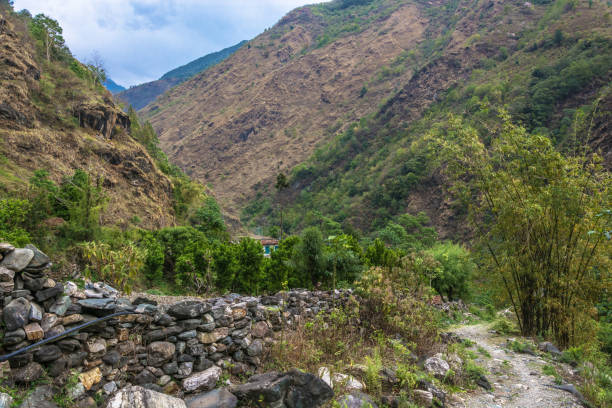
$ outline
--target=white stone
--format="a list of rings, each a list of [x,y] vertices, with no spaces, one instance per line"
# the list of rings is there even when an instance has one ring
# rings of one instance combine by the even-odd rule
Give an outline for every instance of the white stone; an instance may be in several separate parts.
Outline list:
[[[206,370],[192,375],[188,378],[184,379],[182,384],[184,391],[189,392],[201,389],[206,390],[211,390],[216,384],[221,375],[222,371],[221,367],[213,366]]]
[[[127,386],[116,393],[107,403],[106,408],[187,408],[185,403],[183,400],[137,386]]]

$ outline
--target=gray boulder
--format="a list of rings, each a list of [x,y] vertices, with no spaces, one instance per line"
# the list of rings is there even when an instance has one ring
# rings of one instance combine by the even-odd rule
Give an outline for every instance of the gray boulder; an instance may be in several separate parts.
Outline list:
[[[27,268],[40,268],[44,267],[50,263],[50,258],[44,253],[33,245],[29,244],[24,248],[31,250],[34,254],[27,266]]]
[[[168,314],[178,319],[190,319],[198,317],[211,310],[208,304],[198,301],[189,300],[185,301],[179,302],[171,306],[168,310]]]
[[[324,381],[313,375],[295,369],[283,374],[274,372],[252,376],[247,383],[228,387],[229,391],[235,395],[242,403],[254,403],[258,402],[262,403],[266,406],[285,406],[293,408],[319,407],[332,398],[334,394],[332,389]]]
[[[14,381],[18,383],[24,383],[28,384],[38,379],[43,374],[43,369],[41,365],[35,362],[31,362],[25,366],[11,371],[11,375]]]
[[[187,408],[235,408],[238,403],[238,398],[225,389],[215,389],[215,390],[188,398],[185,401]]]
[[[107,403],[106,408],[186,408],[186,404],[183,400],[138,386],[127,386],[116,393]]]
[[[30,262],[34,257],[34,253],[32,250],[25,248],[18,248],[5,255],[4,259],[0,262],[0,266],[10,269],[16,272],[19,272],[26,268]]]
[[[5,325],[7,331],[13,331],[18,329],[24,326],[28,323],[29,319],[30,304],[28,300],[24,298],[18,298],[13,300],[4,308],[3,313],[3,318]]]
[[[425,362],[424,365],[425,370],[430,374],[439,379],[443,379],[448,371],[450,370],[450,366],[446,361],[439,357],[436,356],[428,358]]]

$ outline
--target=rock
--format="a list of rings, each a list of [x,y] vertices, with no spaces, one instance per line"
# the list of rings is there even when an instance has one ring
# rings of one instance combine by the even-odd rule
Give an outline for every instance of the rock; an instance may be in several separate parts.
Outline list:
[[[24,399],[20,405],[20,407],[26,408],[35,407],[39,407],[46,402],[51,399],[54,394],[52,387],[49,385],[42,385],[37,387]]]
[[[42,340],[44,337],[44,332],[39,323],[30,323],[24,327],[24,329],[27,339],[31,341],[35,341]]]
[[[38,379],[43,374],[43,369],[41,365],[35,362],[31,362],[24,367],[19,368],[11,371],[11,375],[14,381],[18,383],[23,383],[28,384]]]
[[[178,339],[183,340],[187,340],[193,338],[194,338],[198,335],[197,334],[195,330],[190,330],[177,335]]]
[[[417,402],[420,406],[427,407],[431,407],[433,404],[433,396],[430,392],[422,390],[414,390],[413,393],[413,397],[416,403]]]
[[[94,369],[84,372],[79,375],[79,379],[82,384],[86,390],[90,390],[92,386],[98,383],[102,380],[102,374],[99,367],[94,368]]]
[[[178,319],[187,319],[199,317],[211,309],[208,304],[198,301],[188,300],[177,303],[173,305],[169,308],[167,313],[171,316],[175,317]]]
[[[97,408],[97,404],[95,400],[91,396],[87,396],[77,401],[75,407],[78,408]]]
[[[13,403],[13,398],[8,394],[4,393],[0,393],[0,408],[11,408],[11,407]]]
[[[9,253],[8,253],[0,263],[0,266],[10,269],[16,272],[19,272],[26,268],[30,262],[34,257],[34,253],[32,250],[25,248],[18,248]]]
[[[14,250],[15,248],[14,246],[9,243],[4,242],[0,242],[0,254],[4,255]]]
[[[263,349],[263,341],[260,339],[256,339],[248,346],[246,351],[249,356],[253,357],[258,356],[262,353]]]
[[[92,339],[86,343],[87,351],[91,354],[93,354],[97,356],[101,356],[105,353],[106,353],[107,348],[105,339],[99,338],[94,338],[96,339]]]
[[[206,333],[198,332],[198,339],[201,343],[206,344],[211,344],[216,342],[228,336],[229,334],[229,329],[226,327],[222,327],[212,331],[214,332]]]
[[[50,330],[50,329],[58,324],[59,324],[59,320],[57,316],[57,315],[51,313],[47,313],[43,315],[43,318],[40,324],[41,324],[42,329],[46,332]]]
[[[53,303],[53,305],[49,308],[49,312],[55,314],[59,316],[63,316],[71,305],[72,305],[72,302],[69,296],[62,296]]]
[[[33,252],[33,256],[29,263],[28,262],[27,268],[40,268],[44,267],[50,263],[51,261],[47,255],[31,244],[26,244],[25,248],[30,250]]]
[[[67,371],[69,367],[70,361],[66,356],[62,355],[61,357],[56,360],[48,366],[48,374],[52,377],[58,377],[62,374]]]
[[[550,342],[541,342],[543,343],[539,343],[538,348],[540,351],[547,352],[551,354],[556,356],[560,356],[561,354],[560,350],[553,344]]]
[[[238,403],[238,399],[231,393],[225,389],[216,389],[212,391],[187,398],[185,401],[187,408],[235,408]]]
[[[270,331],[270,329],[269,324],[265,321],[259,321],[252,326],[252,333],[253,337],[258,338],[263,338],[267,337]]]
[[[114,299],[108,298],[104,299],[83,299],[76,302],[86,311],[94,315],[99,317],[107,315],[113,313],[117,306]]]
[[[61,325],[57,325],[53,327],[46,332],[45,333],[45,339],[48,338],[58,335],[64,332],[65,330],[65,328]]]
[[[104,383],[103,390],[106,395],[110,395],[114,393],[117,389],[117,385],[115,381],[111,381],[105,384]]]
[[[443,406],[446,401],[446,392],[438,388],[430,382],[424,379],[420,379],[417,383],[417,389],[430,392],[434,396],[432,397],[436,398]]]
[[[133,302],[132,301],[133,305],[148,304],[156,306],[158,305],[158,302],[154,300],[139,296],[140,297],[135,298]]]
[[[425,361],[424,366],[425,370],[430,374],[439,379],[443,379],[446,375],[450,368],[449,364],[441,358],[437,357],[430,357]]]
[[[182,362],[179,366],[178,372],[177,374],[177,378],[184,378],[188,376],[192,373],[193,369],[193,362]]]
[[[154,342],[149,345],[147,349],[149,355],[148,359],[148,363],[153,366],[160,366],[171,359],[175,352],[175,344],[168,342]]]
[[[40,290],[36,293],[36,300],[39,302],[43,302],[56,296],[63,293],[64,289],[62,284],[61,283],[57,283],[54,287],[48,289]]]
[[[40,306],[35,303],[30,303],[29,320],[30,321],[37,322],[41,322],[43,318],[43,310]]]
[[[33,354],[29,353],[22,353],[10,358],[8,362],[9,366],[7,371],[6,362],[0,363],[0,378],[7,375],[10,371],[10,368],[19,368],[25,366],[33,361]]]
[[[44,345],[37,350],[34,354],[34,359],[38,362],[42,363],[46,363],[54,361],[61,357],[62,353],[59,347],[55,345]]]
[[[134,383],[139,385],[143,385],[156,382],[157,378],[156,377],[153,373],[146,369],[144,369],[135,377],[134,378]]]
[[[366,388],[363,383],[352,376],[340,373],[333,374],[333,383],[342,385],[346,390],[350,392],[355,391],[360,391]]]
[[[476,384],[484,389],[488,391],[492,390],[492,387],[490,383],[486,377],[483,374],[479,374],[479,376],[476,380]]]
[[[76,400],[85,394],[86,391],[84,385],[80,382],[79,382],[68,390],[67,391],[68,395],[73,401]]]
[[[213,389],[221,375],[222,371],[220,367],[214,366],[206,370],[195,374],[194,374],[183,380],[182,385],[183,390],[187,392],[192,392],[198,390],[203,390],[207,391]]]
[[[87,299],[88,298],[93,298],[100,299],[104,298],[104,297],[103,293],[96,291],[98,290],[90,289],[86,289],[85,291],[84,289],[84,293]]]
[[[78,323],[82,322],[84,319],[82,315],[80,314],[74,314],[63,317],[62,321],[62,325],[67,326]]]
[[[357,392],[344,396],[338,400],[339,406],[343,408],[378,408],[374,401],[367,395],[359,392]]]
[[[68,281],[64,283],[64,295],[71,296],[75,294],[78,290],[78,287],[74,282]]]
[[[186,408],[185,402],[179,399],[138,386],[127,386],[116,393],[107,403],[106,408]]]
[[[14,280],[15,275],[15,271],[14,271],[3,266],[0,266],[0,282],[10,282],[12,285]]]
[[[30,304],[28,300],[24,298],[18,298],[11,301],[3,310],[3,318],[5,325],[6,331],[13,331],[26,325],[29,321],[29,316]]]
[[[108,365],[114,368],[117,368],[120,364],[121,360],[121,356],[118,352],[113,350],[102,357],[103,362]]]
[[[230,386],[229,391],[235,395],[242,403],[259,403],[265,406],[314,407],[319,407],[334,396],[333,390],[320,379],[311,374],[301,372],[298,370],[292,370],[283,374],[272,372],[253,376],[244,384]]]
[[[25,330],[21,328],[10,332],[6,332],[4,335],[3,341],[4,345],[14,345],[19,343],[25,339],[26,335]]]

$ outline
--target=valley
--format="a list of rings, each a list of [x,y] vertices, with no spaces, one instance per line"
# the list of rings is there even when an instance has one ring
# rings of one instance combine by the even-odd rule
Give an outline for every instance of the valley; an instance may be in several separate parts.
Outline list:
[[[267,29],[261,16],[254,37],[171,70],[157,80],[121,90],[101,59],[82,63],[71,50],[76,33],[104,32],[90,44],[103,44],[122,30],[133,33],[108,51],[111,66],[138,46],[166,56],[160,34],[176,40],[170,46],[188,48],[194,38],[247,24],[248,5],[217,0],[201,7],[214,24],[192,23],[200,11],[191,4],[126,2],[120,13],[111,5],[91,26],[75,25],[66,13],[85,13],[98,2],[73,4],[55,17],[19,9],[20,0],[0,0],[0,408],[37,406],[49,408],[257,408],[612,407],[612,87],[612,6],[601,0],[500,1],[496,0],[340,0],[298,5]],[[278,14],[278,2],[261,0],[257,8]],[[145,60],[132,62],[143,79]]]

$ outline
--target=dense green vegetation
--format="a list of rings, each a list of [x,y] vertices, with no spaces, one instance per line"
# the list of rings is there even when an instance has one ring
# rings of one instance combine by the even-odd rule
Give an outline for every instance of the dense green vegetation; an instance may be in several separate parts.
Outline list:
[[[217,52],[211,53],[199,58],[184,65],[174,69],[164,74],[160,79],[179,79],[183,82],[198,73],[226,59],[244,45],[247,41],[241,41],[240,43]]]

